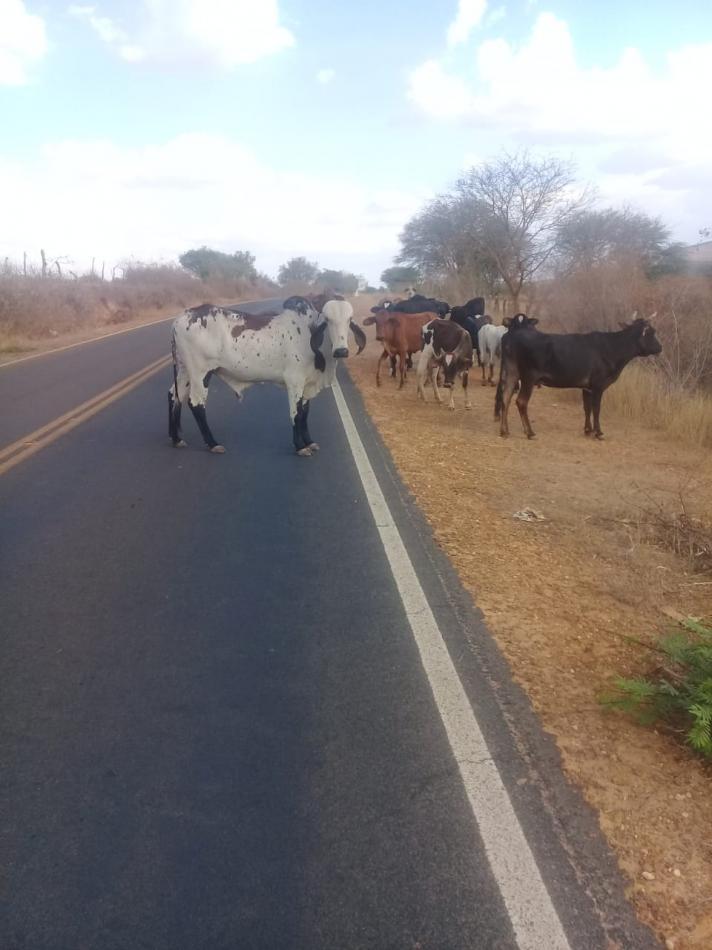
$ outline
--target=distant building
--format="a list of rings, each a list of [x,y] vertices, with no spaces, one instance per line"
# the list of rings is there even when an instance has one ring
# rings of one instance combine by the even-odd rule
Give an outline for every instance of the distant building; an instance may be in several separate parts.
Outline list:
[[[712,270],[712,240],[708,240],[694,245],[690,245],[684,248],[682,252],[683,256],[691,270],[703,270],[707,271]]]

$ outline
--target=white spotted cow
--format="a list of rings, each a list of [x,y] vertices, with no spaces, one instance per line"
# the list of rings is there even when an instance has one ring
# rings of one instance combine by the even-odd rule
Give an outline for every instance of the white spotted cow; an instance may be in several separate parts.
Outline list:
[[[488,381],[492,387],[496,385],[493,379],[493,374],[495,362],[501,359],[501,343],[502,337],[507,330],[507,326],[499,326],[492,324],[483,324],[478,331],[478,347],[482,370],[482,386],[486,385]],[[489,380],[485,378],[486,367],[489,367]]]
[[[181,408],[187,401],[207,447],[214,453],[226,451],[215,439],[208,425],[206,411],[209,380],[214,373],[239,395],[254,383],[272,382],[283,386],[287,389],[295,449],[300,456],[309,456],[319,448],[310,435],[308,428],[309,402],[317,393],[333,384],[338,360],[349,356],[348,332],[354,332],[360,354],[366,342],[365,334],[352,319],[353,311],[350,303],[342,298],[308,300],[303,297],[289,297],[280,313],[254,315],[205,304],[185,311],[173,324],[172,348],[174,368],[174,384],[169,391],[169,434],[175,448],[185,446],[180,430]]]

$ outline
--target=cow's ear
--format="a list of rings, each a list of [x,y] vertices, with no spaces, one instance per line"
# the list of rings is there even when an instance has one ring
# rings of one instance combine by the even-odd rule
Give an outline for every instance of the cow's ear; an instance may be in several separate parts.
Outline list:
[[[529,325],[533,325],[531,326],[537,325],[539,321],[538,318],[529,318],[528,321]]]
[[[355,338],[358,347],[357,354],[358,356],[362,351],[366,344],[366,336],[364,332],[361,328],[354,320],[350,320],[350,328]]]
[[[510,327],[512,323],[512,317],[504,317],[503,320],[503,325],[507,327]]]
[[[371,317],[366,317],[363,321],[363,326],[368,326],[372,325],[376,323],[376,318],[373,316],[369,316]]]

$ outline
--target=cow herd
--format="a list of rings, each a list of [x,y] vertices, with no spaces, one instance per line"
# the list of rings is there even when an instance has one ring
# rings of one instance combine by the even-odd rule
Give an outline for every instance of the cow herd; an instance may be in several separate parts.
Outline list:
[[[454,409],[454,382],[460,377],[466,410],[471,408],[467,379],[476,359],[482,371],[482,385],[494,385],[494,363],[501,363],[495,401],[495,419],[500,420],[500,435],[508,436],[508,410],[514,394],[525,434],[534,437],[527,410],[534,386],[582,389],[586,434],[601,439],[600,412],[602,394],[633,358],[658,355],[662,349],[650,321],[636,317],[618,331],[600,331],[582,334],[550,334],[539,331],[536,320],[520,312],[496,327],[485,313],[485,300],[479,296],[458,307],[416,293],[402,301],[383,300],[362,323],[375,326],[376,338],[383,347],[376,366],[376,382],[380,387],[382,366],[387,360],[402,389],[417,354],[417,395],[425,400],[428,382],[440,403],[439,380],[449,391],[449,408]],[[188,404],[207,447],[215,453],[225,452],[209,427],[206,415],[207,387],[215,374],[241,397],[242,391],[254,383],[273,382],[287,389],[295,452],[309,457],[320,448],[310,435],[308,421],[310,400],[321,390],[333,385],[338,361],[349,355],[349,332],[354,334],[360,354],[367,342],[364,332],[353,319],[352,305],[339,294],[328,293],[315,296],[294,296],[285,300],[280,310],[255,316],[239,310],[206,304],[187,310],[173,322],[173,384],[169,392],[169,434],[174,447],[185,446],[180,429],[182,405]]]

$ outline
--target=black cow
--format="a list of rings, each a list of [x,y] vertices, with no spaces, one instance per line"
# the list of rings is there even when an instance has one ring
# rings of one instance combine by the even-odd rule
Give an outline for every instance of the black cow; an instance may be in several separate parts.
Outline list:
[[[398,312],[407,313],[422,313],[431,312],[436,314],[440,317],[445,317],[450,311],[450,307],[448,303],[432,298],[428,298],[420,294],[414,294],[411,298],[399,301],[392,304],[391,309]]]
[[[450,319],[468,331],[471,337],[474,350],[477,356],[478,367],[482,365],[478,338],[479,330],[483,325],[492,323],[491,317],[485,315],[485,299],[481,297],[475,297],[462,306],[453,307],[450,312]]]
[[[507,322],[508,332],[502,337],[502,359],[495,406],[495,418],[501,418],[500,435],[509,435],[507,416],[509,407],[518,379],[522,384],[516,401],[526,436],[532,439],[535,434],[528,418],[528,405],[534,386],[540,384],[551,387],[582,389],[586,436],[592,433],[600,440],[603,436],[600,426],[600,410],[602,394],[618,377],[627,364],[634,358],[658,355],[662,347],[649,320],[638,318],[614,332],[594,332],[583,334],[546,334],[536,330],[537,320],[529,318],[524,314],[517,314]]]

